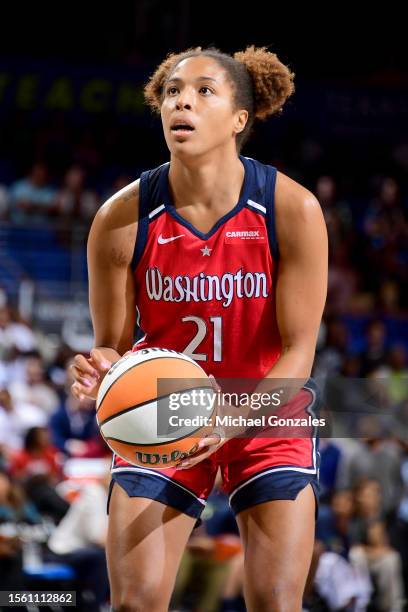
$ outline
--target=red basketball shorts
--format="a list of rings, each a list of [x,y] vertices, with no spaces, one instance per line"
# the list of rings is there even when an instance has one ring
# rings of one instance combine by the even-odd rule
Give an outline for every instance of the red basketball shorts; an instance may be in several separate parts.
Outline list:
[[[228,441],[207,459],[188,469],[180,470],[176,468],[161,470],[132,466],[115,456],[112,462],[112,479],[109,496],[115,482],[121,486],[130,497],[143,497],[155,500],[175,508],[193,517],[199,517],[213,488],[218,469],[220,469],[223,482],[223,489],[228,494],[232,510],[237,513],[259,503],[279,499],[295,499],[297,495],[307,484],[311,483],[316,499],[316,517],[319,494],[319,471],[320,457],[318,449],[318,428],[311,424],[309,428],[302,426],[300,437],[295,437],[297,429],[293,429],[294,437],[278,437],[280,429],[268,428],[251,437],[235,438]],[[296,419],[317,419],[319,415],[320,394],[314,379],[310,379],[288,404],[284,413]]]

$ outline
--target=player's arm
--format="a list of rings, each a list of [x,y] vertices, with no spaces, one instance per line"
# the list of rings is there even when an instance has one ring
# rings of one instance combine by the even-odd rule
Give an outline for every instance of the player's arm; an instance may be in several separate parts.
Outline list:
[[[327,232],[320,205],[313,194],[285,175],[278,173],[275,196],[275,214],[277,241],[280,254],[275,288],[276,316],[281,339],[282,348],[280,357],[255,388],[253,394],[265,394],[278,393],[281,407],[297,393],[310,376],[313,364],[317,338],[327,294],[328,255]],[[274,404],[266,405],[254,413],[249,405],[247,417],[258,417],[263,414],[268,415],[275,410]],[[236,416],[236,409],[229,406],[220,406],[219,414]],[[245,427],[228,428],[228,437],[233,437],[245,433]]]
[[[134,280],[131,264],[137,230],[139,187],[139,181],[135,181],[113,196],[98,210],[91,227],[88,240],[87,251],[89,286],[89,300],[95,340],[95,346],[88,360],[82,355],[76,355],[72,371],[75,381],[71,391],[78,399],[82,395],[95,398],[101,379],[112,363],[132,347],[135,324],[136,301]]]
[[[278,172],[275,202],[275,216],[278,246],[280,255],[277,273],[276,292],[276,315],[282,343],[282,351],[279,359],[267,374],[265,378],[299,380],[299,389],[310,376],[313,364],[317,338],[327,294],[328,254],[327,232],[320,204],[313,194],[285,175]],[[257,389],[258,393],[268,388],[268,380],[263,380]]]

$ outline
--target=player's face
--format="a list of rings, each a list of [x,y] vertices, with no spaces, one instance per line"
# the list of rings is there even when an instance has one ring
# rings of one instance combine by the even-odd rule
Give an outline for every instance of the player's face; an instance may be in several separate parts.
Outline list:
[[[208,57],[201,56],[191,58],[181,61],[170,75],[165,85],[161,113],[165,138],[170,151],[177,156],[182,157],[197,156],[205,154],[215,149],[233,144],[235,147],[235,135],[244,129],[248,115],[247,110],[234,110],[233,89],[224,69],[214,60]]]

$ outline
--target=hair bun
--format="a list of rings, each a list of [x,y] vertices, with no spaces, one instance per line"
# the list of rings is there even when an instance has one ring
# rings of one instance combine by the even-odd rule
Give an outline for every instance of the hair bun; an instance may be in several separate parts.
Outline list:
[[[254,91],[255,111],[255,117],[259,119],[264,119],[270,115],[280,112],[285,102],[293,93],[295,88],[293,82],[295,74],[285,65],[278,59],[277,55],[271,52],[267,51],[266,47],[256,48],[253,44],[242,51],[234,53],[234,59],[244,64],[252,78]]]

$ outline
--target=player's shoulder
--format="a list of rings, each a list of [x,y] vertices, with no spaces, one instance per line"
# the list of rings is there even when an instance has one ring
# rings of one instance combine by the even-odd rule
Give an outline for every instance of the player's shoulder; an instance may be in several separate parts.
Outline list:
[[[139,209],[139,194],[140,178],[125,186],[112,195],[101,207],[97,212],[97,216],[101,222],[105,224],[118,223],[121,225],[129,225],[137,222]]]
[[[321,216],[321,209],[319,201],[313,193],[305,187],[282,172],[277,170],[275,192],[275,212],[278,217],[285,218],[291,221],[306,219],[317,215]]]
[[[118,267],[124,267],[129,265],[132,259],[135,238],[138,224],[139,194],[139,180],[136,180],[113,195],[104,203],[95,215],[88,237],[88,254],[96,253],[100,262],[109,262]]]
[[[277,236],[281,257],[296,252],[301,244],[311,245],[311,241],[318,241],[323,249],[327,235],[323,214],[319,201],[312,192],[299,183],[283,173],[277,172],[275,195],[275,213]]]

